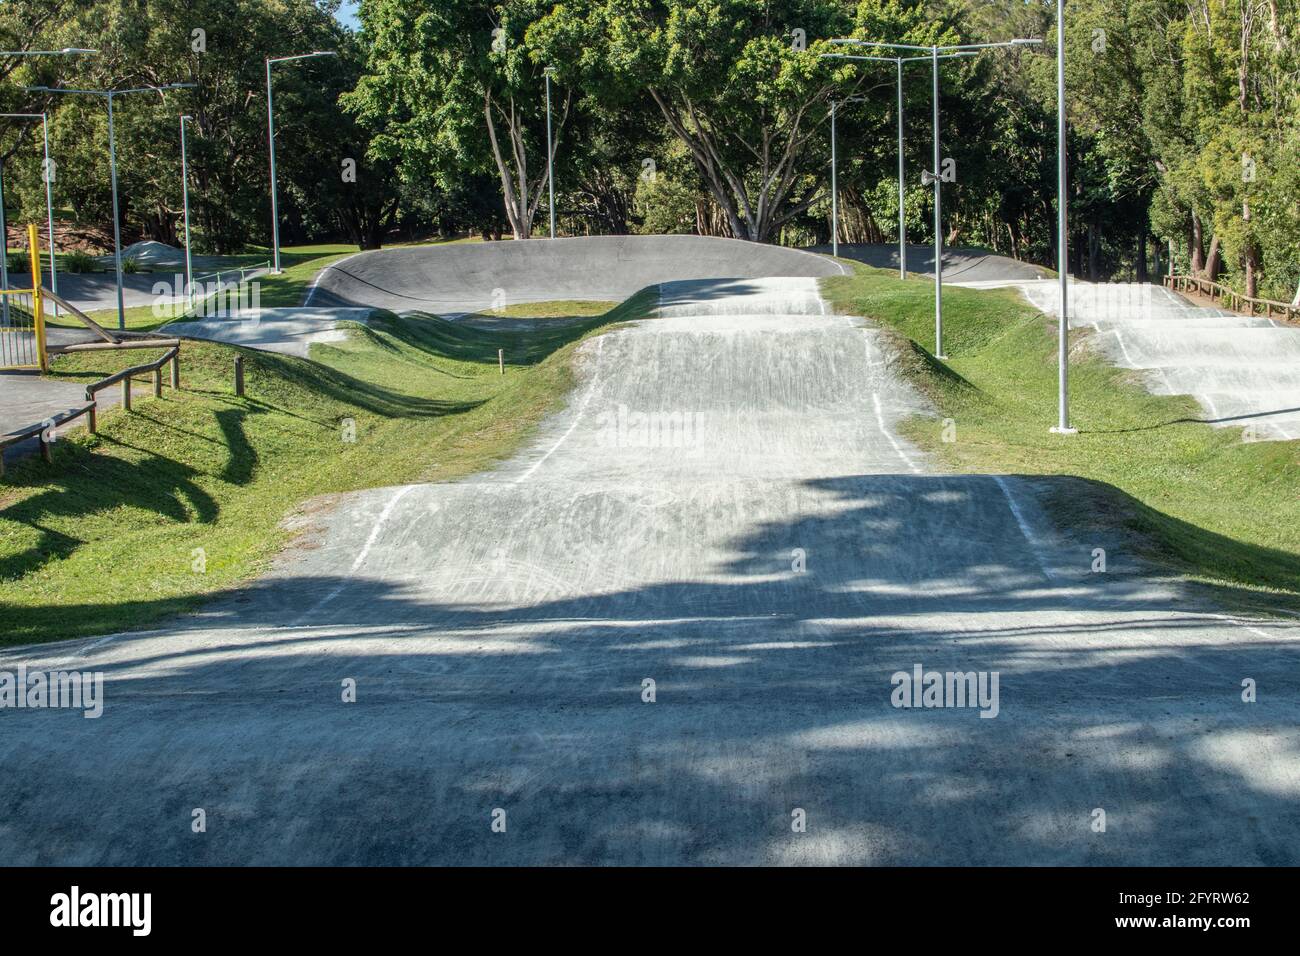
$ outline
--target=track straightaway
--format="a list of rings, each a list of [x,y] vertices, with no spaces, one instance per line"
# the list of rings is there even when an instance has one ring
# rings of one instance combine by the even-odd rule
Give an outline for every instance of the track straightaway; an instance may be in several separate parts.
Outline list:
[[[1011,477],[939,475],[894,426],[925,403],[893,373],[870,324],[829,314],[812,278],[665,283],[658,313],[582,345],[574,398],[516,458],[470,480],[350,495],[322,520],[320,533],[263,579],[174,629],[4,652],[0,671],[70,660],[107,675],[103,718],[36,709],[0,711],[0,863],[195,863],[504,863],[1205,864],[1298,862],[1300,761],[1295,625],[1238,622],[1193,609],[1176,588],[1124,571],[1090,574],[1092,541],[1059,541],[1042,520],[1030,485]],[[972,708],[895,708],[893,674],[925,670],[1000,676],[996,718]],[[1241,702],[1242,679],[1256,680],[1263,705]],[[192,809],[207,811],[207,833],[190,831]],[[491,831],[493,810],[506,811],[507,833]],[[793,810],[806,811],[807,832],[792,832]],[[1107,832],[1093,832],[1096,807],[1107,811]],[[340,700],[347,680],[356,681],[356,703]]]

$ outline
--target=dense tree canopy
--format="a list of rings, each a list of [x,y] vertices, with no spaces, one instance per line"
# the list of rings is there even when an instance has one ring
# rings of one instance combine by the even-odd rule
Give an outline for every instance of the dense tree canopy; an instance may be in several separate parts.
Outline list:
[[[357,34],[338,25],[335,0],[12,0],[0,7],[0,42],[9,50],[94,45],[101,54],[76,58],[0,58],[4,111],[51,111],[57,171],[56,201],[64,217],[92,232],[110,225],[102,100],[24,93],[24,84],[108,88],[190,80],[196,90],[119,100],[118,141],[126,233],[175,241],[179,217],[178,115],[192,114],[191,185],[200,247],[226,252],[269,238],[264,57],[328,48],[339,56],[280,65],[274,72],[282,225],[288,238],[343,236],[369,247],[398,232],[527,237],[546,232],[546,202],[553,186],[563,234],[684,231],[808,245],[830,239],[828,110],[837,102],[842,240],[893,242],[898,216],[894,65],[822,59],[836,36],[919,45],[1044,38],[1040,49],[1003,49],[943,64],[941,82],[942,154],[958,171],[945,190],[946,239],[1054,265],[1056,188],[1055,5],[1044,0],[362,0]],[[1073,0],[1066,10],[1072,271],[1085,278],[1143,277],[1171,268],[1198,271],[1262,296],[1300,295],[1300,14],[1293,0]],[[921,61],[905,67],[905,220],[914,241],[929,240],[932,196],[920,177],[931,166],[930,65]],[[37,217],[43,201],[37,127],[14,120],[0,127],[11,220]]]

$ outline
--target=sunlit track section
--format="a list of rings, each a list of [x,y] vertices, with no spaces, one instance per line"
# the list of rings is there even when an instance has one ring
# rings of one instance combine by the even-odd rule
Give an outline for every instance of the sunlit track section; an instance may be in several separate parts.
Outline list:
[[[1217,427],[1241,429],[1244,440],[1300,440],[1300,327],[1265,318],[1241,316],[1215,308],[1198,307],[1161,286],[1132,283],[1098,284],[1072,283],[1071,326],[1095,329],[1097,345],[1116,365],[1144,372],[1148,387],[1154,394],[1191,395],[1204,407],[1206,422]],[[1045,284],[1027,283],[1020,287],[1037,308],[1054,314],[1057,304],[1056,293]]]

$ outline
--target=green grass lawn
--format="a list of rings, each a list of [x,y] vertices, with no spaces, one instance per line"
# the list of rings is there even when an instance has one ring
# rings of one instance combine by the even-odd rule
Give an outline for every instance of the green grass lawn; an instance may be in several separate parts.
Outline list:
[[[923,280],[900,281],[893,273],[858,266],[854,275],[823,280],[823,289],[838,311],[873,318],[892,331],[901,369],[934,402],[939,417],[919,417],[906,423],[904,432],[950,470],[1067,477],[1045,484],[1051,509],[1064,531],[1078,540],[1117,533],[1141,556],[1213,586],[1244,607],[1300,607],[1300,442],[1243,442],[1239,429],[1216,429],[1200,422],[1204,414],[1192,397],[1150,395],[1132,371],[1117,369],[1087,347],[1085,330],[1071,333],[1071,417],[1078,436],[1050,435],[1056,420],[1057,360],[1055,319],[1039,313],[1013,290],[944,289],[945,363],[933,359],[933,283]],[[955,423],[956,442],[943,441],[943,419]]]
[[[140,394],[131,413],[116,409],[102,413],[97,437],[76,430],[56,442],[51,466],[33,457],[11,465],[0,487],[0,645],[147,627],[254,576],[287,540],[282,518],[313,496],[421,480],[448,480],[480,470],[510,455],[548,413],[561,407],[572,384],[570,357],[579,340],[610,324],[637,317],[654,304],[646,293],[608,312],[600,303],[532,306],[535,311],[574,318],[532,330],[477,328],[432,317],[381,314],[342,343],[313,345],[311,361],[208,343],[185,343],[182,352],[183,388],[157,399]],[[65,355],[53,366],[56,377],[88,382],[153,354],[138,352]],[[232,395],[232,359],[245,356],[247,395],[242,400]],[[207,556],[204,574],[192,570],[196,547]],[[497,348],[506,349],[507,375],[498,372]]]

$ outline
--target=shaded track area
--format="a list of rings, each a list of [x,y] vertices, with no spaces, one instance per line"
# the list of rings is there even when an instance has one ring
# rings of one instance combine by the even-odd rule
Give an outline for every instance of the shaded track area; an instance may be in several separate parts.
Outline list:
[[[1158,580],[1089,574],[1090,544],[1052,538],[1025,483],[1012,477],[936,475],[892,425],[924,405],[894,372],[875,327],[828,312],[811,278],[664,284],[657,317],[617,328],[583,344],[573,399],[517,458],[464,482],[383,489],[349,496],[275,573],[178,628],[3,653],[0,665],[106,671],[105,716],[91,721],[72,711],[0,712],[0,861],[7,863],[394,863],[1294,864],[1300,839],[1296,628],[1235,622],[1195,608]],[[1000,672],[999,713],[990,720],[971,708],[897,709],[890,703],[892,673],[924,669]],[[1242,678],[1259,684],[1260,704],[1241,703]],[[207,811],[207,833],[191,832],[192,809]],[[791,832],[794,809],[807,811],[807,833]],[[340,702],[345,679],[356,680],[357,703]],[[1107,832],[1092,831],[1094,808],[1107,811]],[[506,833],[491,831],[493,810],[506,811]]]

